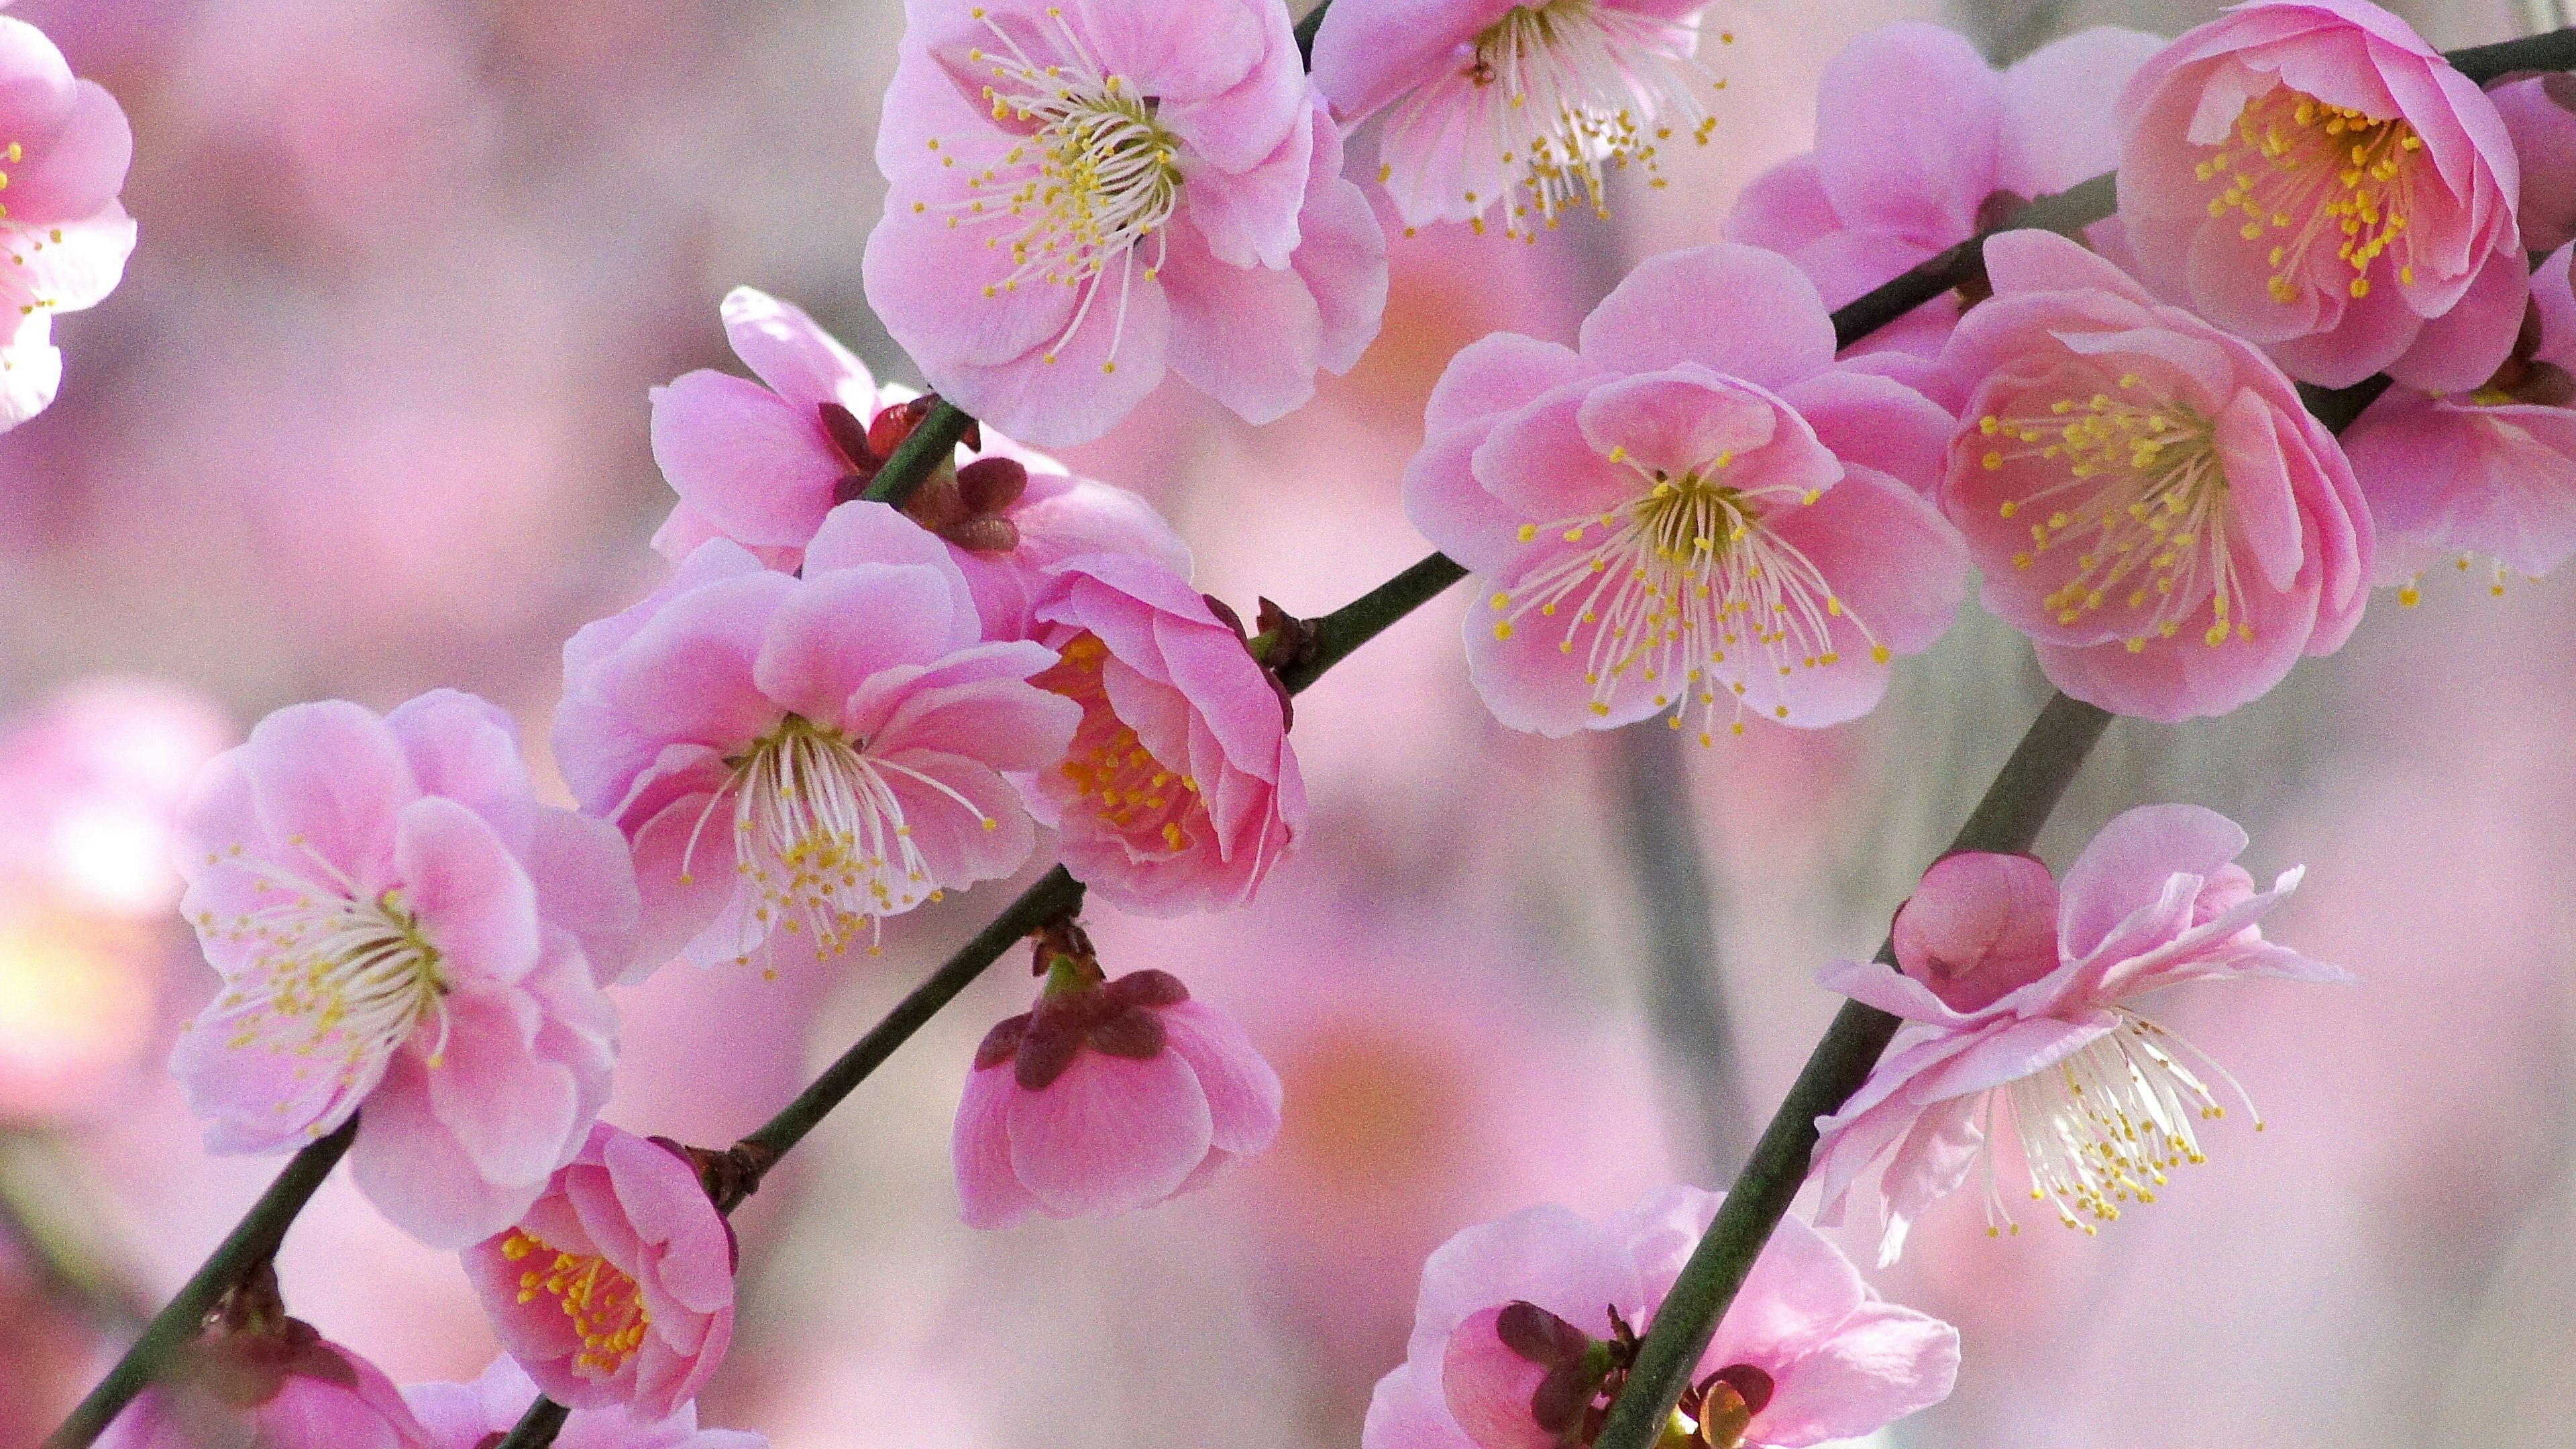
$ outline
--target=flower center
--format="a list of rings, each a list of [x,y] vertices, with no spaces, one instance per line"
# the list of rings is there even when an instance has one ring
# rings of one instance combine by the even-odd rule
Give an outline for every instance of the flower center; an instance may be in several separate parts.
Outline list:
[[[1101,679],[1108,650],[1096,636],[1086,631],[1064,645],[1059,663],[1033,678],[1032,683],[1081,704],[1084,714],[1066,760],[1057,768],[1072,802],[1125,838],[1131,850],[1148,859],[1184,853],[1194,835],[1206,831],[1208,812],[1195,778],[1164,765],[1147,749],[1133,729],[1116,715]]]
[[[1500,154],[1504,196],[1463,196],[1479,212],[1470,223],[1482,233],[1484,206],[1502,202],[1506,236],[1531,236],[1533,219],[1552,228],[1565,208],[1581,204],[1606,217],[1605,172],[1637,164],[1648,174],[1648,186],[1661,189],[1659,149],[1682,126],[1703,146],[1716,125],[1697,94],[1699,88],[1722,89],[1693,58],[1696,31],[1690,26],[1605,7],[1596,0],[1547,0],[1516,6],[1477,36],[1463,78],[1467,83],[1468,137],[1484,137]],[[1416,93],[1388,122],[1391,131],[1452,124],[1459,97],[1454,86],[1433,86]]]
[[[1996,1096],[2008,1097],[2031,1182],[2031,1198],[2054,1206],[2063,1225],[2092,1234],[2119,1217],[2121,1202],[2152,1202],[2170,1167],[2206,1161],[2193,1122],[2223,1118],[2227,1109],[2183,1057],[2192,1057],[2243,1101],[2259,1132],[2265,1126],[2242,1086],[2212,1060],[2156,1023],[2124,1008],[2114,1008],[2118,1027],[2060,1062],[1988,1095],[1986,1193],[1990,1234],[2017,1229],[1995,1184],[1991,1158]]]
[[[930,866],[914,841],[897,781],[908,781],[953,800],[991,830],[999,824],[959,792],[922,772],[866,752],[866,743],[792,714],[732,761],[732,775],[707,806],[695,830],[701,833],[727,794],[732,798],[737,870],[756,902],[743,929],[765,942],[771,929],[811,938],[818,956],[845,953],[863,925],[870,931],[869,954],[877,954],[876,934],[884,918],[942,894],[930,885]],[[697,844],[695,831],[683,864],[683,883]],[[737,960],[748,965],[748,948]]]
[[[197,922],[205,932],[256,943],[256,955],[214,1003],[230,1049],[258,1048],[308,1061],[296,1069],[299,1083],[317,1068],[330,1072],[331,1109],[317,1114],[306,1130],[318,1136],[332,1122],[339,1097],[369,1087],[385,1062],[432,1013],[439,1017],[439,1034],[427,1061],[442,1066],[448,1026],[441,958],[397,888],[363,900],[348,882],[321,883],[275,865],[254,866],[256,891],[281,897],[275,904],[238,916],[227,928],[209,910]]]
[[[1762,666],[1782,676],[1839,662],[1832,620],[1849,616],[1881,664],[1889,655],[1862,620],[1848,614],[1813,561],[1764,523],[1772,509],[1815,503],[1818,492],[1738,482],[1731,451],[1678,476],[1639,465],[1619,446],[1608,456],[1634,470],[1648,491],[1607,512],[1521,526],[1522,543],[1550,532],[1584,548],[1552,557],[1511,589],[1492,595],[1497,639],[1510,639],[1527,615],[1566,620],[1557,647],[1567,655],[1583,649],[1593,715],[1606,717],[1625,688],[1651,690],[1656,709],[1672,707],[1671,725],[1678,730],[1695,697],[1702,714],[1701,744],[1709,745],[1720,697],[1711,670],[1731,662],[1731,732],[1742,734],[1746,687],[1740,675]],[[1771,712],[1785,721],[1791,708],[1781,702]]]
[[[1160,269],[1166,240],[1160,232],[1178,207],[1184,178],[1177,161],[1181,142],[1156,118],[1157,103],[1120,76],[1106,71],[1056,7],[1048,10],[1055,60],[1038,60],[988,14],[976,12],[1000,48],[971,50],[970,61],[991,66],[992,82],[982,89],[995,120],[1025,129],[1001,155],[970,174],[966,199],[939,204],[951,227],[986,226],[986,246],[1009,251],[1013,270],[984,289],[989,298],[1028,284],[1074,286],[1081,296],[1072,319],[1044,355],[1049,363],[1086,320],[1112,266],[1118,269],[1117,321],[1104,371],[1113,371],[1140,243],[1153,238],[1157,252],[1142,277],[1150,282]]]
[[[1999,507],[2002,518],[2016,518],[2023,508],[2045,507],[2046,515],[2031,525],[2032,548],[2013,555],[2018,570],[2074,556],[2065,583],[2042,601],[2061,624],[2073,624],[2118,598],[2123,614],[2119,626],[2131,653],[2176,634],[2206,599],[2213,618],[2201,636],[2209,646],[2254,639],[2253,625],[2243,617],[2244,584],[2228,543],[2229,493],[2212,423],[2183,401],[2156,397],[2134,372],[2120,377],[2118,395],[2098,391],[2085,400],[2058,398],[2043,410],[1984,415],[1977,427],[1992,443],[1980,460],[1989,471],[2030,457],[2062,462],[2066,478]]]
[[[537,1259],[545,1264],[521,1272],[518,1302],[527,1305],[541,1294],[555,1301],[569,1319],[582,1344],[575,1358],[575,1371],[601,1378],[613,1377],[638,1352],[651,1320],[637,1281],[599,1256],[562,1253],[521,1229],[514,1229],[502,1244],[503,1257],[515,1263]]]
[[[2413,205],[2413,157],[2422,150],[2422,140],[2404,119],[2380,119],[2280,86],[2247,102],[2236,123],[2236,137],[2194,168],[2200,181],[2221,183],[2207,207],[2212,218],[2242,213],[2240,233],[2248,242],[2271,236],[2269,292],[2277,302],[2293,303],[2313,285],[2341,283],[2352,299],[2368,295],[2370,263],[2394,245],[2400,249],[2399,281],[2410,286],[2414,282],[2413,243],[2406,234]],[[2334,246],[2337,265],[2313,262],[2327,244]]]

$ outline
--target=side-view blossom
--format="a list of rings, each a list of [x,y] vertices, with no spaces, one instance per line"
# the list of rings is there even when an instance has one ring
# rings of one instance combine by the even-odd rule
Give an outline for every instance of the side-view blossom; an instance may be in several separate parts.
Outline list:
[[[831,507],[858,498],[927,409],[925,401],[906,387],[876,384],[861,362],[799,309],[746,286],[725,297],[721,316],[736,353],[761,381],[708,370],[693,371],[652,392],[654,453],[679,500],[653,542],[675,565],[710,538],[730,538],[781,570],[794,572]],[[943,538],[971,587],[989,639],[1027,638],[1030,606],[1046,566],[1082,553],[1135,553],[1187,573],[1188,550],[1149,504],[1127,491],[1069,474],[1060,463],[979,424],[948,465],[939,469],[904,502],[904,513]]]
[[[1304,833],[1308,803],[1287,728],[1286,696],[1249,652],[1239,628],[1178,576],[1145,558],[1101,555],[1069,560],[1055,572],[1055,591],[1036,610],[1044,638],[1061,652],[1060,662],[1031,681],[1080,705],[1083,719],[1066,759],[1036,777],[1031,803],[1059,831],[1066,866],[1105,901],[1140,913],[1167,915],[1240,906]]]
[[[2497,106],[2398,18],[2364,0],[2260,0],[2190,31],[2135,73],[2120,98],[2119,201],[2132,263],[2155,292],[2262,346],[2295,378],[2329,387],[2348,386],[2380,371],[2435,392],[2477,387],[2505,358],[2521,313],[2527,284],[2516,215],[2521,169]]]
[[[952,889],[1011,874],[1035,847],[1034,829],[1017,791],[1001,774],[1057,765],[1080,720],[1080,706],[1026,682],[1056,662],[1055,651],[1025,640],[985,643],[969,586],[946,544],[882,504],[860,501],[835,508],[807,547],[802,578],[770,570],[741,546],[720,538],[699,546],[663,588],[624,613],[587,625],[565,646],[566,693],[555,724],[556,755],[584,812],[615,824],[634,844],[646,926],[637,958],[649,969],[679,954],[701,965],[774,958],[779,936],[820,957],[874,945],[879,923]]]
[[[2521,167],[2521,193],[2518,211],[2521,247],[2527,252],[2546,254],[2576,241],[2576,167],[2566,159],[2576,155],[2576,74],[2554,71],[2541,74],[2516,76],[2492,85],[2487,93],[2498,110]]]
[[[1951,414],[1901,383],[1835,363],[1832,325],[1814,284],[1776,253],[1722,243],[1664,255],[1643,263],[1582,323],[1578,350],[1509,333],[1486,337],[1454,357],[1426,408],[1426,443],[1406,472],[1406,509],[1418,529],[1477,576],[1465,634],[1473,680],[1504,725],[1554,736],[1625,725],[1665,711],[1676,731],[1696,711],[1701,743],[1750,716],[1812,728],[1864,715],[1885,692],[1891,656],[1925,650],[1948,625],[1964,593],[1966,556],[1958,536],[1926,499],[1951,430]]]
[[[681,1152],[601,1123],[516,1225],[466,1250],[463,1264],[505,1349],[550,1398],[575,1409],[623,1408],[647,1423],[670,1419],[694,1398],[725,1357],[734,1324],[735,1238]]]
[[[2045,196],[2114,169],[2120,156],[2112,104],[2128,77],[2167,42],[2146,32],[2098,26],[2058,39],[1998,72],[1957,32],[1921,22],[1901,22],[1864,35],[1845,47],[1826,67],[1818,83],[1815,150],[1774,167],[1746,186],[1726,223],[1728,238],[1783,253],[1814,281],[1829,307],[1840,307]],[[1933,358],[1960,315],[1965,300],[1954,291],[1926,304],[1854,345],[1858,352],[1898,350]]]
[[[2512,354],[2494,376],[2474,391],[2436,395],[2395,384],[2346,428],[2342,441],[2377,528],[2380,548],[2374,582],[2398,585],[2401,604],[2417,603],[2422,572],[2447,558],[2465,573],[2484,559],[2490,591],[2503,594],[2509,575],[2539,578],[2576,553],[2576,359],[2576,293],[2571,293],[2571,246],[2561,246],[2532,274],[2532,300]]]
[[[2135,1008],[2136,997],[2185,982],[2271,976],[2318,983],[2351,978],[2264,939],[2256,922],[2297,885],[2301,870],[2286,871],[2264,892],[2234,860],[2248,840],[2234,823],[2200,806],[2167,805],[2133,808],[2104,827],[2058,883],[2031,857],[1967,852],[1937,862],[1896,919],[1897,966],[1841,961],[1821,972],[1821,984],[1906,1020],[1868,1082],[1833,1116],[1820,1118],[1815,1167],[1823,1192],[1819,1224],[1838,1224],[1857,1179],[1876,1158],[1894,1151],[1881,1180],[1882,1264],[1893,1261],[1921,1213],[1985,1162],[1989,1231],[2018,1231],[1987,1158],[1998,1129],[2017,1133],[2034,1200],[2047,1203],[2065,1226],[2093,1233],[2128,1201],[2151,1202],[2174,1165],[2205,1160],[2195,1120],[2226,1115],[2212,1078],[2254,1111],[2241,1086],[2213,1061]]]
[[[2161,305],[2111,263],[2052,233],[2022,230],[1991,238],[1984,249],[1995,296],[1965,316],[1943,352],[1936,384],[1962,416],[1938,496],[1982,572],[1985,607],[2033,638],[2044,673],[2067,694],[2117,712],[2166,721],[2224,713],[2270,690],[2302,655],[2329,655],[2352,633],[2367,600],[2372,523],[2337,440],[2307,412],[2290,380],[2259,351],[2177,307]]]
[[[1068,7],[1041,0],[910,0],[875,152],[890,192],[863,259],[868,301],[940,393],[980,419],[1041,445],[1097,438],[1154,389],[1168,367],[1251,422],[1269,422],[1308,400],[1317,370],[1346,371],[1376,334],[1386,291],[1385,239],[1363,193],[1343,176],[1342,138],[1302,73],[1286,7],[1272,0],[1105,0]]]
[[[1721,85],[1697,61],[1702,0],[1350,0],[1329,9],[1315,38],[1313,79],[1344,126],[1387,111],[1380,142],[1381,179],[1406,227],[1464,221],[1481,233],[1497,208],[1505,236],[1530,238],[1574,207],[1607,214],[1606,173],[1634,166],[1660,189],[1660,157],[1679,133],[1705,146],[1717,122],[1710,108]]]
[[[1063,1218],[1133,1212],[1205,1186],[1232,1161],[1267,1150],[1279,1130],[1280,1081],[1231,1016],[1196,999],[1171,974],[1150,969],[1107,980],[1076,930],[1068,942],[1060,931],[1041,938],[1036,952],[1047,983],[1033,1010],[995,1025],[978,1048],[954,1124],[953,1151],[964,1220],[976,1228],[1007,1228],[1037,1213]]]
[[[0,190],[0,309],[0,432],[18,425],[50,405],[59,386],[63,362],[50,337],[54,315],[95,306],[116,288],[136,239],[136,227],[118,200],[132,156],[132,134],[122,109],[102,86],[75,77],[58,48],[36,26],[0,15]]]
[[[517,1361],[505,1355],[497,1359],[472,1383],[435,1382],[403,1386],[402,1395],[422,1426],[429,1449],[485,1449],[516,1426],[540,1390]],[[576,1410],[569,1415],[554,1441],[558,1449],[767,1449],[768,1439],[754,1432],[699,1428],[695,1403],[685,1403],[667,1417],[641,1420],[622,1408]]]
[[[179,817],[177,863],[188,887],[181,905],[224,986],[181,1037],[172,1062],[215,1152],[288,1152],[332,1131],[365,1106],[351,1158],[356,1183],[395,1224],[433,1248],[459,1248],[510,1223],[578,1149],[608,1092],[617,1016],[600,985],[626,968],[638,913],[625,845],[600,823],[537,802],[510,717],[481,699],[442,689],[380,716],[343,701],[281,709],[208,767]]]
[[[1427,1259],[1407,1361],[1378,1382],[1365,1423],[1362,1449],[1578,1449],[1590,1445],[1652,1319],[1724,1196],[1677,1185],[1658,1190],[1632,1211],[1597,1224],[1555,1205],[1530,1208],[1459,1233]],[[1959,1363],[1958,1332],[1946,1323],[1878,1299],[1834,1244],[1793,1216],[1781,1221],[1715,1330],[1665,1441],[1717,1449],[1786,1449],[1863,1436],[1948,1397]]]
[[[274,1277],[264,1274],[266,1303],[245,1314],[237,1291],[203,1335],[179,1350],[174,1360],[98,1437],[97,1449],[374,1449],[442,1449],[419,1424],[391,1380],[363,1357],[320,1336],[309,1324],[287,1317],[275,1300]]]

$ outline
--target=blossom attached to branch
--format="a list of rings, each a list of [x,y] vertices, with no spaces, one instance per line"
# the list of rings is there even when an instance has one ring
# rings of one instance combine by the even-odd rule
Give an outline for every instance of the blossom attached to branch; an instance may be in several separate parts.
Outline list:
[[[401,1394],[380,1370],[356,1353],[322,1338],[309,1324],[286,1316],[272,1270],[264,1265],[223,1300],[203,1334],[179,1350],[173,1363],[120,1414],[96,1442],[101,1449],[225,1449],[238,1445],[272,1449],[440,1449],[414,1417]]]
[[[516,1426],[538,1393],[536,1384],[515,1360],[500,1356],[472,1383],[431,1382],[404,1386],[401,1394],[422,1425],[429,1449],[485,1449]],[[558,1449],[768,1449],[766,1437],[745,1431],[699,1428],[695,1403],[687,1403],[665,1418],[640,1418],[621,1408],[586,1409],[571,1413],[554,1442]]]

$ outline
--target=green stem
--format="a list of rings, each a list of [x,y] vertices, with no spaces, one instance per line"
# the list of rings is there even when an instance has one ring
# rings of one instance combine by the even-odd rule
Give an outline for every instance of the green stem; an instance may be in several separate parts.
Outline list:
[[[1332,0],[1321,0],[1313,9],[1297,21],[1292,32],[1299,49],[1302,64],[1311,71],[1314,42]]]
[[[533,1403],[508,1434],[493,1449],[543,1449],[554,1442],[569,1416],[570,1409],[541,1395]]]
[[[355,1113],[340,1129],[298,1151],[231,1233],[149,1325],[111,1371],[45,1443],[45,1449],[76,1449],[91,1444],[165,1365],[171,1354],[196,1336],[217,1301],[259,1265],[272,1260],[292,1222],[346,1152],[358,1129]]]
[[[1292,693],[1301,691],[1359,647],[1466,576],[1468,570],[1441,554],[1433,553],[1344,607],[1316,620],[1316,648],[1305,661],[1280,671],[1280,679]]]
[[[860,496],[900,508],[914,490],[927,480],[941,463],[951,460],[955,449],[975,420],[942,398],[898,446]]]

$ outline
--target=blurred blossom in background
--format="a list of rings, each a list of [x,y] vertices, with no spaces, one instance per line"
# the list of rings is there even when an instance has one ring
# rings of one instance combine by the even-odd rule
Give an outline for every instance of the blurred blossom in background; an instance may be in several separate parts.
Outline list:
[[[501,701],[542,751],[565,636],[663,576],[644,540],[671,500],[648,453],[646,389],[696,366],[734,369],[715,308],[737,283],[798,302],[891,380],[919,381],[862,305],[857,258],[881,200],[871,133],[902,19],[896,0],[18,0],[133,117],[139,250],[109,304],[62,320],[62,400],[0,449],[0,1199],[0,1449],[33,1444],[277,1169],[274,1160],[209,1158],[163,1067],[174,1032],[214,986],[173,912],[165,822],[196,766],[272,707],[340,695],[380,709],[441,683]],[[977,1234],[958,1223],[947,1132],[974,1043],[1030,997],[1015,954],[938,1019],[744,1209],[740,1345],[705,1397],[706,1422],[763,1430],[783,1449],[1355,1445],[1371,1383],[1401,1359],[1422,1256],[1461,1227],[1542,1200],[1602,1215],[1677,1177],[1719,1186],[1757,1122],[1716,1120],[1716,1102],[1767,1112],[1835,1006],[1813,971],[1863,953],[2046,693],[2020,638],[1971,612],[1866,721],[1817,735],[1769,732],[1624,770],[1617,737],[1554,742],[1502,732],[1466,685],[1454,596],[1401,625],[1299,701],[1297,739],[1315,808],[1311,842],[1247,912],[1175,922],[1092,917],[1112,974],[1159,966],[1242,1019],[1287,1085],[1280,1145],[1211,1189],[1139,1216]],[[1972,1201],[1936,1207],[1882,1291],[1963,1327],[1967,1356],[1955,1398],[1881,1436],[1909,1449],[2480,1447],[2566,1442],[2576,1395],[2576,1141],[2569,1118],[2576,956],[2576,580],[2509,588],[2431,586],[2413,611],[2380,597],[2352,647],[2230,718],[2178,729],[2120,723],[2040,846],[2055,864],[2128,803],[2189,799],[2246,822],[2257,876],[2304,860],[2312,871],[2275,933],[2363,977],[2351,990],[2212,993],[2166,1018],[2245,1078],[2269,1118],[2097,1239],[1988,1239]],[[1817,73],[1850,37],[1897,18],[1946,20],[2000,61],[2092,23],[2179,32],[2214,5],[1720,0],[1709,23],[1732,31],[1714,141],[1532,247],[1438,229],[1396,242],[1383,340],[1307,409],[1256,430],[1176,384],[1069,463],[1155,500],[1196,550],[1201,588],[1321,613],[1423,553],[1398,500],[1429,389],[1452,352],[1498,327],[1560,339],[1634,258],[1715,238],[1741,184],[1809,143]],[[1009,895],[997,882],[895,923],[882,960],[799,975],[669,968],[632,994],[613,1122],[721,1142],[757,1123]],[[279,1261],[294,1310],[405,1381],[473,1378],[495,1350],[456,1264],[404,1240],[335,1180]],[[1719,908],[1717,961],[1678,984],[1647,969],[1655,932],[1629,847],[1640,779],[1705,841]],[[2520,34],[2515,0],[2419,0],[2397,7],[2442,47]],[[1732,1025],[1713,1041],[1668,1008],[1678,989]]]

